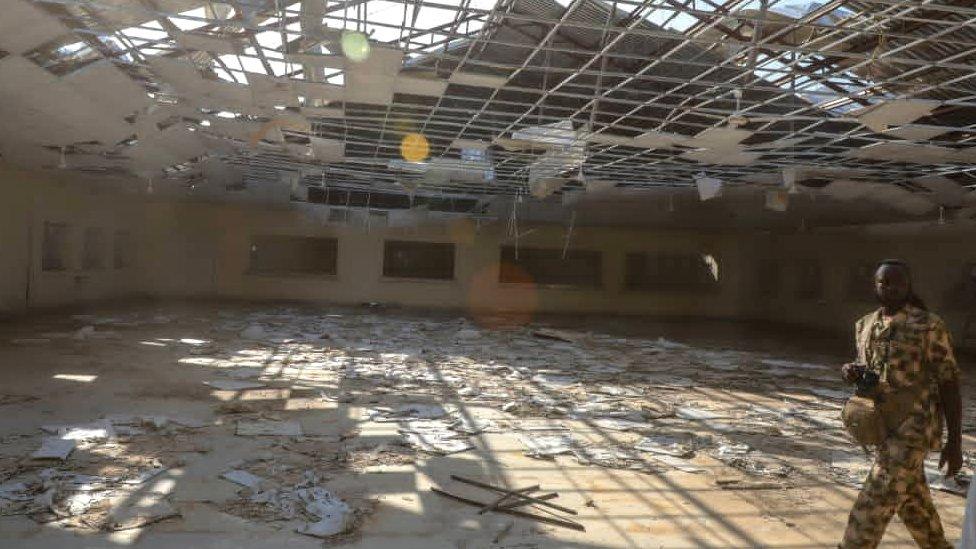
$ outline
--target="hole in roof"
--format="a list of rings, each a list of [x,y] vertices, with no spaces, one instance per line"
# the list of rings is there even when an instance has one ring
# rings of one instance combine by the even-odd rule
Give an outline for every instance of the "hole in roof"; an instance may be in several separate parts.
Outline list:
[[[280,48],[282,44],[282,36],[280,32],[276,31],[266,31],[257,34],[255,37],[257,41],[263,48],[274,49]]]
[[[24,57],[32,61],[39,66],[58,76],[68,74],[93,62],[101,59],[101,55],[85,41],[78,41],[74,35],[68,34],[45,43],[30,51],[24,53]]]
[[[233,77],[229,72],[224,69],[220,67],[213,67],[214,72],[218,77],[219,79],[230,82],[234,82],[235,81]]]
[[[657,7],[644,17],[647,21],[660,27],[681,32],[685,31],[699,21],[693,16],[689,14],[681,12],[673,8],[663,7]],[[701,7],[707,7],[707,3],[706,5]]]
[[[178,28],[183,31],[194,30],[205,26],[211,22],[207,17],[207,9],[203,7],[198,8],[182,12],[177,16],[170,17],[169,20]]]

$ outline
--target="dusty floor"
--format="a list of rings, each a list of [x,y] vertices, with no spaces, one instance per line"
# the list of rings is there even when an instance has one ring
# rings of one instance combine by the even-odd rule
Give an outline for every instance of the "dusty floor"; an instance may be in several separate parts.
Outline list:
[[[581,547],[834,547],[868,460],[847,442],[836,421],[843,390],[832,368],[846,360],[846,343],[725,323],[659,323],[613,319],[545,319],[528,326],[491,327],[457,317],[394,310],[198,304],[90,310],[88,316],[46,315],[0,325],[0,530],[0,548],[235,548],[348,546],[376,548]],[[497,497],[450,479],[452,474],[515,488],[536,484],[560,496],[551,502],[577,511],[583,532],[488,512],[431,493],[432,486],[485,502]],[[352,531],[326,541],[295,532],[322,519],[308,508],[326,501]],[[74,451],[63,462],[30,459],[45,438],[76,438]],[[950,536],[958,537],[963,498],[938,490],[935,497]],[[897,519],[885,537],[885,546],[913,546]],[[540,338],[534,331],[545,324],[562,328],[567,340]],[[228,471],[246,472],[251,489],[219,477]],[[247,428],[286,429],[285,435],[248,436]],[[967,398],[966,431],[972,430],[976,409]],[[242,383],[221,389],[204,382]],[[967,433],[966,450],[976,448]]]

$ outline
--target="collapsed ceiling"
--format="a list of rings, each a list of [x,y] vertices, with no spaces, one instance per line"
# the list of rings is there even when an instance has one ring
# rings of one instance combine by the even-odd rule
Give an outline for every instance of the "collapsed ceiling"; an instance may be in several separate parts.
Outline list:
[[[969,2],[874,0],[798,4],[783,0],[498,0],[407,1],[403,0],[225,0],[10,0],[0,21],[0,108],[5,120],[0,146],[6,161],[38,168],[70,169],[194,185],[204,181],[224,189],[263,188],[280,197],[336,204],[337,196],[353,197],[353,191],[467,198],[529,194],[541,199],[553,194],[598,193],[711,185],[748,186],[766,193],[769,210],[785,210],[789,192],[813,188],[840,200],[872,197],[910,215],[966,205],[976,159],[976,29],[976,10]]]

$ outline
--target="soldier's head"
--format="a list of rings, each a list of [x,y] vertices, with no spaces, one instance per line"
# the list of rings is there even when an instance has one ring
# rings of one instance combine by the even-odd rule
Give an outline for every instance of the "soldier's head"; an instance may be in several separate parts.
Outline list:
[[[904,261],[891,259],[880,262],[874,276],[874,285],[876,297],[883,307],[891,311],[897,311],[913,300],[910,270],[908,266]]]

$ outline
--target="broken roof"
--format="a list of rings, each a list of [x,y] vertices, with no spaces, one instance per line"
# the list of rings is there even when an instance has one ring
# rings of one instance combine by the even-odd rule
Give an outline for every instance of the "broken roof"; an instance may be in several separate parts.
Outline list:
[[[0,27],[0,96],[11,109],[1,141],[7,158],[44,167],[58,165],[155,177],[198,178],[202,161],[216,157],[244,172],[247,185],[279,181],[281,171],[298,172],[306,185],[381,190],[416,189],[448,195],[471,196],[525,193],[547,158],[565,158],[543,175],[564,178],[565,188],[584,188],[588,178],[631,188],[690,187],[701,170],[728,181],[747,182],[797,165],[856,170],[865,181],[939,174],[967,184],[976,155],[972,154],[974,8],[951,3],[860,2],[792,3],[784,1],[732,0],[725,2],[602,0],[447,0],[417,4],[403,0],[273,2],[268,0],[122,2],[118,0],[13,0]],[[432,160],[420,171],[401,161],[401,139],[408,133],[423,134]],[[475,175],[468,174],[459,141],[487,151]],[[537,135],[540,128],[570,128],[570,142]],[[903,157],[882,152],[920,149],[941,153]]]

